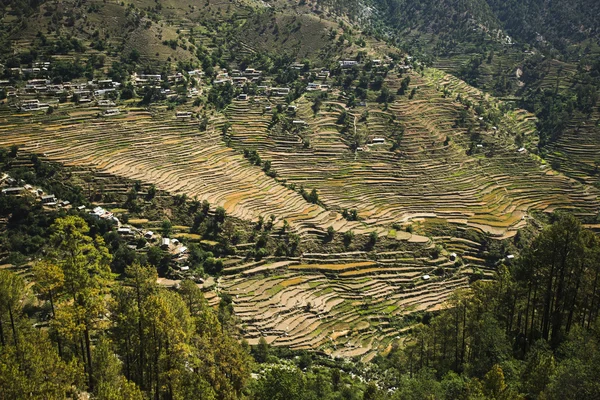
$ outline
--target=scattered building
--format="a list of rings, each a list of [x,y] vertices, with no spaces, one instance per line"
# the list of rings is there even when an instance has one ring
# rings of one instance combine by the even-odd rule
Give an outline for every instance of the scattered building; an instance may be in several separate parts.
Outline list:
[[[271,95],[276,96],[287,96],[290,92],[290,88],[271,88],[270,93]]]
[[[21,103],[21,108],[20,106],[21,111],[36,111],[49,109],[50,105],[46,103],[42,103],[37,99],[33,99],[31,100],[23,100]]]
[[[190,112],[189,112],[180,111],[176,112],[176,118],[183,119],[190,118],[192,117],[192,113]]]
[[[103,115],[106,116],[115,116],[121,114],[120,109],[108,109],[104,111]]]
[[[116,105],[113,101],[109,100],[99,100],[97,103],[98,106],[101,107],[112,107]]]
[[[51,195],[47,195],[41,196],[41,199],[42,203],[47,204],[56,204],[56,198],[54,195],[50,194]]]
[[[359,64],[358,63],[358,62],[354,60],[341,60],[340,62],[339,60],[339,65],[343,68],[349,68]]]
[[[2,195],[9,195],[18,196],[22,194],[25,192],[25,188],[23,187],[8,187],[10,188],[5,188],[1,190]]]
[[[117,229],[117,233],[124,236],[129,236],[133,234],[133,233],[130,227],[120,227]]]

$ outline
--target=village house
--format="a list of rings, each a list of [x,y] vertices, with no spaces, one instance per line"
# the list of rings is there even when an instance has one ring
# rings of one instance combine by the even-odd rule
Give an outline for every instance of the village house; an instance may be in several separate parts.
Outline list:
[[[191,118],[192,117],[192,113],[191,112],[179,111],[177,112],[176,113],[176,118],[181,119]]]
[[[115,116],[120,114],[120,109],[108,109],[104,111],[103,115],[106,116]]]

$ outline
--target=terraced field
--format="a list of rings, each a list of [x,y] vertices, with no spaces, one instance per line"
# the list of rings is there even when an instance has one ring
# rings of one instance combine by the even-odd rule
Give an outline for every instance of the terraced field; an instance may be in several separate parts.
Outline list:
[[[470,275],[477,270],[484,279],[492,274],[478,249],[479,243],[451,236],[434,236],[425,228],[415,235],[397,227],[436,221],[465,230],[485,232],[500,239],[510,237],[527,223],[527,215],[531,210],[551,211],[566,208],[580,215],[596,215],[600,207],[599,190],[557,173],[526,150],[536,148],[535,117],[521,109],[504,112],[493,127],[487,113],[499,111],[501,103],[439,70],[426,70],[423,75],[411,74],[411,88],[416,88],[413,99],[404,94],[386,106],[368,98],[366,106],[347,108],[347,96],[334,89],[315,114],[310,94],[303,95],[284,119],[302,121],[287,128],[271,124],[272,114],[264,110],[284,101],[260,96],[234,102],[222,113],[212,113],[206,131],[200,131],[197,119],[177,119],[174,112],[163,107],[143,108],[121,103],[121,115],[101,118],[99,108],[61,104],[52,114],[18,113],[4,105],[0,110],[0,146],[16,145],[59,162],[156,185],[158,189],[208,200],[213,206],[223,206],[229,214],[249,221],[275,214],[279,223],[286,219],[304,239],[323,234],[330,225],[339,233],[351,230],[358,234],[372,232],[400,241],[403,249],[387,253],[303,254],[299,259],[228,265],[216,288],[233,296],[236,313],[251,344],[264,336],[272,343],[297,349],[316,348],[333,355],[369,359],[389,346],[410,322],[412,312],[438,309],[455,289],[468,285]],[[242,156],[245,149],[256,150],[278,175],[272,179]],[[464,107],[457,96],[483,107],[485,114],[479,115],[469,108],[466,124],[456,122]],[[308,192],[316,188],[322,205],[308,203],[298,192],[301,185]],[[385,83],[394,93],[402,77],[390,72]],[[357,209],[359,221],[348,221],[341,216],[344,209]],[[431,249],[440,244],[445,250],[432,260]],[[226,140],[222,132],[225,122],[231,123]],[[373,138],[385,138],[385,144],[371,144]],[[187,106],[180,111],[199,111]],[[446,258],[456,252],[458,260]],[[522,137],[522,150],[515,137]]]
[[[444,256],[434,260],[419,256],[418,244],[409,251],[381,253],[376,261],[368,259],[366,253],[360,252],[340,254],[304,254],[302,260],[267,263],[262,262],[237,265],[225,269],[225,275],[220,281],[219,288],[233,296],[236,315],[241,320],[245,336],[251,344],[257,343],[260,337],[265,337],[271,344],[298,349],[319,349],[333,356],[358,357],[368,360],[378,352],[385,351],[403,328],[411,323],[404,318],[413,312],[438,309],[454,289],[467,286],[468,278],[463,272],[468,270],[468,265],[458,267]],[[435,276],[433,271],[445,270],[445,275]],[[425,274],[432,274],[429,280],[422,279]]]
[[[572,118],[570,124],[557,141],[548,146],[548,152],[547,159],[556,164],[557,167],[566,174],[588,184],[594,184],[599,185],[600,181],[600,110],[597,106],[590,115],[585,115],[581,113]]]
[[[482,127],[480,144],[471,156],[465,155],[471,141],[466,129],[453,126],[462,106],[452,99],[457,95],[486,102],[489,107],[497,107],[497,103],[461,81],[432,70],[424,78],[412,77],[419,90],[415,99],[399,98],[384,111],[379,105],[369,105],[365,108],[345,109],[344,99],[330,99],[316,116],[313,112],[307,99],[298,100],[294,118],[308,123],[299,134],[267,130],[271,115],[262,112],[265,103],[234,102],[226,113],[233,125],[233,146],[241,148],[251,147],[258,150],[263,158],[272,161],[273,168],[286,180],[309,189],[316,188],[325,205],[337,209],[357,209],[365,224],[378,227],[419,218],[444,218],[450,222],[462,224],[500,236],[513,233],[522,223],[522,218],[532,209],[551,211],[558,208],[594,212],[598,207],[598,192],[557,174],[526,151],[520,151],[512,139],[519,133],[535,148],[535,117],[521,109],[504,114],[499,127]],[[365,151],[352,151],[348,143],[348,133],[343,134],[337,121],[344,109],[356,121],[361,114],[368,112],[367,121],[354,126],[354,131],[364,131],[366,137],[381,137],[392,142],[391,132],[395,122],[404,124],[405,130],[399,152],[390,151],[391,144],[363,146]],[[310,148],[303,147],[303,139],[310,139]],[[443,97],[441,89],[451,92],[453,96]],[[398,82],[391,77],[390,87]]]
[[[201,132],[195,122],[177,120],[171,110],[130,108],[126,114],[108,118],[98,117],[99,109],[63,106],[53,115],[14,113],[7,109],[0,111],[0,146],[18,144],[28,151],[45,154],[51,159],[71,165],[92,166],[102,171],[156,185],[160,189],[208,200],[211,204],[224,206],[230,214],[247,220],[274,214],[281,220],[286,219],[301,232],[324,231],[329,225],[342,232],[351,229],[360,234],[375,230],[386,236],[392,223],[407,223],[416,218],[440,218],[499,236],[511,235],[522,225],[524,216],[532,209],[547,211],[563,208],[582,213],[596,213],[599,205],[597,191],[556,173],[525,151],[518,152],[511,138],[520,133],[527,143],[534,140],[534,117],[520,109],[504,114],[498,127],[489,127],[476,114],[470,117],[477,123],[478,145],[471,154],[466,155],[472,140],[466,128],[454,126],[462,105],[454,100],[456,95],[484,102],[487,107],[498,107],[495,102],[463,82],[435,70],[430,70],[422,77],[414,73],[412,83],[419,88],[414,98],[400,97],[385,109],[373,101],[363,108],[346,109],[344,96],[332,92],[318,114],[314,114],[306,97],[298,99],[294,119],[306,121],[306,125],[297,131],[268,130],[271,114],[264,112],[267,98],[234,102],[223,115],[213,114],[207,132]],[[243,158],[241,149],[257,149],[263,159],[271,161],[281,180],[317,190],[325,208],[308,203],[297,193],[274,180]],[[386,143],[381,145],[362,144],[364,151],[352,151],[349,145],[352,135],[361,137],[364,144],[374,137],[386,138]],[[392,131],[399,124],[404,125],[404,133],[397,151],[391,151]],[[232,125],[230,135],[232,148],[225,146],[220,128],[227,119]],[[357,209],[361,222],[347,222],[339,212],[344,209]],[[352,122],[350,132],[342,132],[338,119],[345,110]],[[386,79],[393,90],[400,79],[392,74]],[[422,241],[427,239],[407,234],[397,238]],[[307,149],[302,138],[311,142]]]
[[[90,166],[112,174],[155,184],[160,189],[174,193],[183,193],[201,200],[206,199],[212,204],[223,206],[232,215],[253,220],[262,215],[277,214],[303,230],[313,226],[325,226],[343,220],[339,214],[329,212],[318,206],[306,202],[299,194],[287,189],[262,173],[258,167],[253,167],[240,155],[223,145],[216,129],[223,121],[216,118],[208,132],[201,133],[196,124],[175,119],[173,113],[159,113],[154,116],[142,109],[130,109],[128,114],[108,119],[95,117],[99,110],[84,108],[68,109],[69,117],[57,117],[48,122],[43,115],[12,114],[5,111],[0,117],[2,122],[0,145],[20,144],[25,150],[46,155],[49,159],[61,162],[67,165]]]

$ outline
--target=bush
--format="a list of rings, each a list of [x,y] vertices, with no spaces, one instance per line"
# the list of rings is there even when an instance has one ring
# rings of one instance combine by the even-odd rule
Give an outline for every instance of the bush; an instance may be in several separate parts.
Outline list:
[[[354,232],[351,230],[345,232],[343,237],[345,246],[348,247],[352,242],[354,238]]]

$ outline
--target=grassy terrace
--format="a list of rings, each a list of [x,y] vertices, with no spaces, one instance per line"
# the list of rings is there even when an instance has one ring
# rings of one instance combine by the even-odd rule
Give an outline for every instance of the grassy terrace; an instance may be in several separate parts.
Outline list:
[[[522,217],[530,210],[552,210],[560,208],[595,209],[598,205],[598,193],[575,183],[567,178],[550,172],[549,168],[526,152],[519,152],[513,138],[519,133],[524,137],[525,146],[535,147],[535,118],[523,110],[510,111],[503,115],[499,127],[479,127],[480,145],[470,156],[465,155],[471,143],[465,128],[456,127],[455,122],[462,105],[453,100],[457,94],[477,102],[483,100],[486,108],[497,108],[499,103],[459,80],[435,70],[428,70],[423,78],[413,75],[411,80],[419,89],[413,100],[401,96],[385,110],[373,101],[364,108],[346,109],[343,99],[338,100],[334,91],[315,116],[308,98],[302,98],[294,104],[298,107],[293,118],[305,121],[309,124],[297,134],[290,132],[268,131],[271,114],[263,112],[266,102],[236,101],[226,112],[233,124],[232,137],[234,148],[256,148],[264,159],[270,160],[279,177],[308,189],[317,189],[324,204],[333,209],[356,208],[366,224],[377,227],[384,226],[396,221],[407,221],[417,218],[443,218],[449,221],[463,221],[466,225],[500,236],[521,226]],[[349,136],[353,130],[365,133],[365,138],[384,137],[389,144],[363,147],[365,151],[353,152],[349,146]],[[399,151],[391,152],[391,119],[404,124],[405,130]],[[343,133],[338,120],[344,109],[354,121],[349,133]],[[390,73],[387,84],[395,90],[400,79]],[[369,114],[365,122],[355,122],[366,110]],[[301,138],[309,138],[310,148],[303,147]],[[444,97],[441,89],[447,89],[452,95]],[[479,125],[478,115],[472,115],[473,120]],[[344,229],[343,220],[335,228]],[[378,228],[381,235],[390,231]]]
[[[275,214],[279,223],[286,219],[299,234],[322,233],[331,225],[338,233],[353,230],[356,234],[374,232],[402,242],[405,250],[374,254],[359,251],[336,254],[303,254],[299,259],[227,265],[218,290],[232,294],[236,314],[243,322],[245,336],[254,344],[262,336],[274,344],[300,349],[317,348],[334,355],[369,358],[395,341],[398,330],[411,324],[405,316],[416,312],[439,309],[454,289],[468,286],[469,274],[476,272],[484,279],[492,274],[478,243],[439,232],[432,236],[434,222],[458,230],[475,230],[503,238],[509,237],[526,224],[526,215],[533,210],[571,209],[581,214],[598,212],[599,191],[556,172],[527,151],[519,152],[514,137],[520,133],[526,148],[535,148],[535,118],[521,109],[504,113],[494,128],[470,109],[468,119],[477,134],[475,142],[467,127],[456,123],[463,105],[456,100],[457,95],[484,105],[486,110],[497,110],[500,103],[439,70],[426,70],[423,76],[411,74],[411,88],[418,88],[413,98],[398,96],[387,107],[368,97],[366,107],[347,108],[347,98],[336,90],[332,91],[315,114],[310,94],[297,99],[295,114],[285,118],[307,122],[300,130],[268,129],[272,116],[264,107],[282,103],[282,99],[252,98],[248,101],[235,101],[221,114],[212,113],[206,131],[201,132],[196,119],[182,121],[164,107],[139,108],[131,104],[119,104],[123,114],[109,118],[99,117],[100,108],[62,104],[50,116],[42,113],[17,113],[5,106],[0,109],[0,146],[16,145],[55,161],[93,170],[100,176],[110,174],[155,185],[158,189],[208,200],[213,206],[223,206],[229,214],[249,221]],[[263,160],[271,161],[277,181],[243,157],[243,149],[257,150]],[[309,203],[297,192],[301,184],[307,192],[316,189],[323,206]],[[357,209],[360,221],[349,221],[341,217],[342,209]],[[394,94],[402,78],[391,72],[385,79]],[[405,128],[396,150],[392,150],[395,129],[400,125]],[[428,253],[439,243],[445,250],[433,259]],[[367,145],[374,136],[387,139],[384,145]],[[221,132],[225,122],[231,123],[227,144]],[[457,263],[446,258],[454,251],[460,259]],[[355,139],[363,151],[351,150]],[[339,121],[346,112],[347,129]],[[185,105],[177,110],[198,112]]]
[[[555,173],[526,152],[518,152],[511,139],[519,132],[533,146],[534,118],[522,110],[507,112],[494,130],[480,122],[477,114],[469,117],[477,124],[478,146],[474,147],[466,128],[455,126],[462,105],[454,100],[457,94],[475,101],[483,100],[486,108],[496,108],[498,103],[461,81],[437,70],[427,70],[423,77],[413,74],[411,84],[418,88],[415,98],[400,96],[386,108],[371,100],[366,107],[346,108],[344,97],[334,90],[316,115],[307,96],[299,98],[294,118],[306,121],[307,125],[298,132],[268,129],[272,114],[264,111],[265,105],[276,105],[265,98],[234,102],[223,115],[213,114],[206,132],[201,132],[194,121],[178,121],[172,112],[161,108],[148,110],[130,107],[126,113],[110,118],[97,117],[100,109],[62,105],[53,115],[13,113],[7,108],[0,110],[0,145],[19,144],[27,150],[70,165],[88,166],[123,177],[156,184],[159,189],[209,200],[211,204],[224,206],[229,213],[247,219],[274,214],[281,220],[286,219],[300,231],[323,230],[330,226],[341,232],[351,229],[360,234],[375,230],[381,235],[388,235],[393,222],[409,222],[417,218],[439,218],[501,236],[520,227],[523,216],[531,210],[575,209],[589,213],[598,208],[598,192]],[[308,203],[296,192],[286,188],[244,159],[240,152],[244,149],[257,149],[264,160],[270,160],[279,178],[310,190],[316,189],[326,208]],[[375,137],[386,138],[385,145],[362,145],[364,151],[353,152],[349,146],[354,134],[364,143]],[[394,125],[404,125],[404,133],[397,151],[391,151]],[[357,209],[361,222],[346,222],[340,214],[342,209]],[[232,148],[225,146],[220,131],[226,120],[232,124],[230,131]],[[348,114],[351,129],[343,131],[338,120],[344,111]],[[393,91],[399,86],[400,76],[389,74],[386,82]],[[428,241],[417,236],[395,234],[401,240]],[[302,146],[303,139],[311,142],[309,147]],[[444,97],[442,88],[451,94]],[[593,161],[581,158],[587,165]],[[475,150],[467,155],[470,145]]]
[[[260,337],[265,337],[274,345],[284,345],[296,349],[317,348],[335,356],[359,356],[364,359],[369,359],[397,339],[398,330],[393,328],[404,325],[404,316],[417,311],[434,310],[440,307],[454,289],[466,286],[468,282],[463,266],[455,267],[454,263],[443,257],[437,260],[417,257],[407,258],[404,252],[385,253],[386,260],[375,262],[370,261],[350,263],[343,261],[345,254],[330,254],[326,264],[270,263],[252,263],[235,267],[235,274],[223,276],[219,282],[220,289],[232,295],[236,314],[241,320],[246,338],[252,343],[256,343]],[[436,276],[432,272],[440,266],[446,266],[444,275]],[[426,281],[421,278],[426,274],[431,274],[431,279]]]
[[[571,123],[558,140],[549,146],[547,158],[552,164],[558,167],[560,171],[585,183],[599,185],[600,181],[600,173],[599,169],[600,161],[600,130],[597,128],[600,120],[600,109],[596,106],[590,115],[586,115],[579,113],[572,119]]]
[[[26,150],[46,155],[50,159],[62,162],[68,165],[90,166],[112,174],[155,184],[160,189],[208,200],[212,204],[224,206],[229,213],[245,219],[256,219],[260,215],[275,214],[300,227],[317,225],[325,226],[341,219],[339,214],[327,212],[321,207],[307,203],[299,194],[285,188],[261,172],[259,168],[250,166],[242,156],[223,144],[214,126],[220,122],[216,119],[206,132],[200,132],[196,124],[176,120],[173,112],[165,112],[152,115],[145,111],[131,109],[127,114],[111,118],[96,118],[97,110],[72,108],[60,107],[58,112],[70,114],[62,118],[53,118],[49,121],[43,114],[33,115],[14,114],[5,110],[0,113],[0,143],[4,145],[19,144]]]

